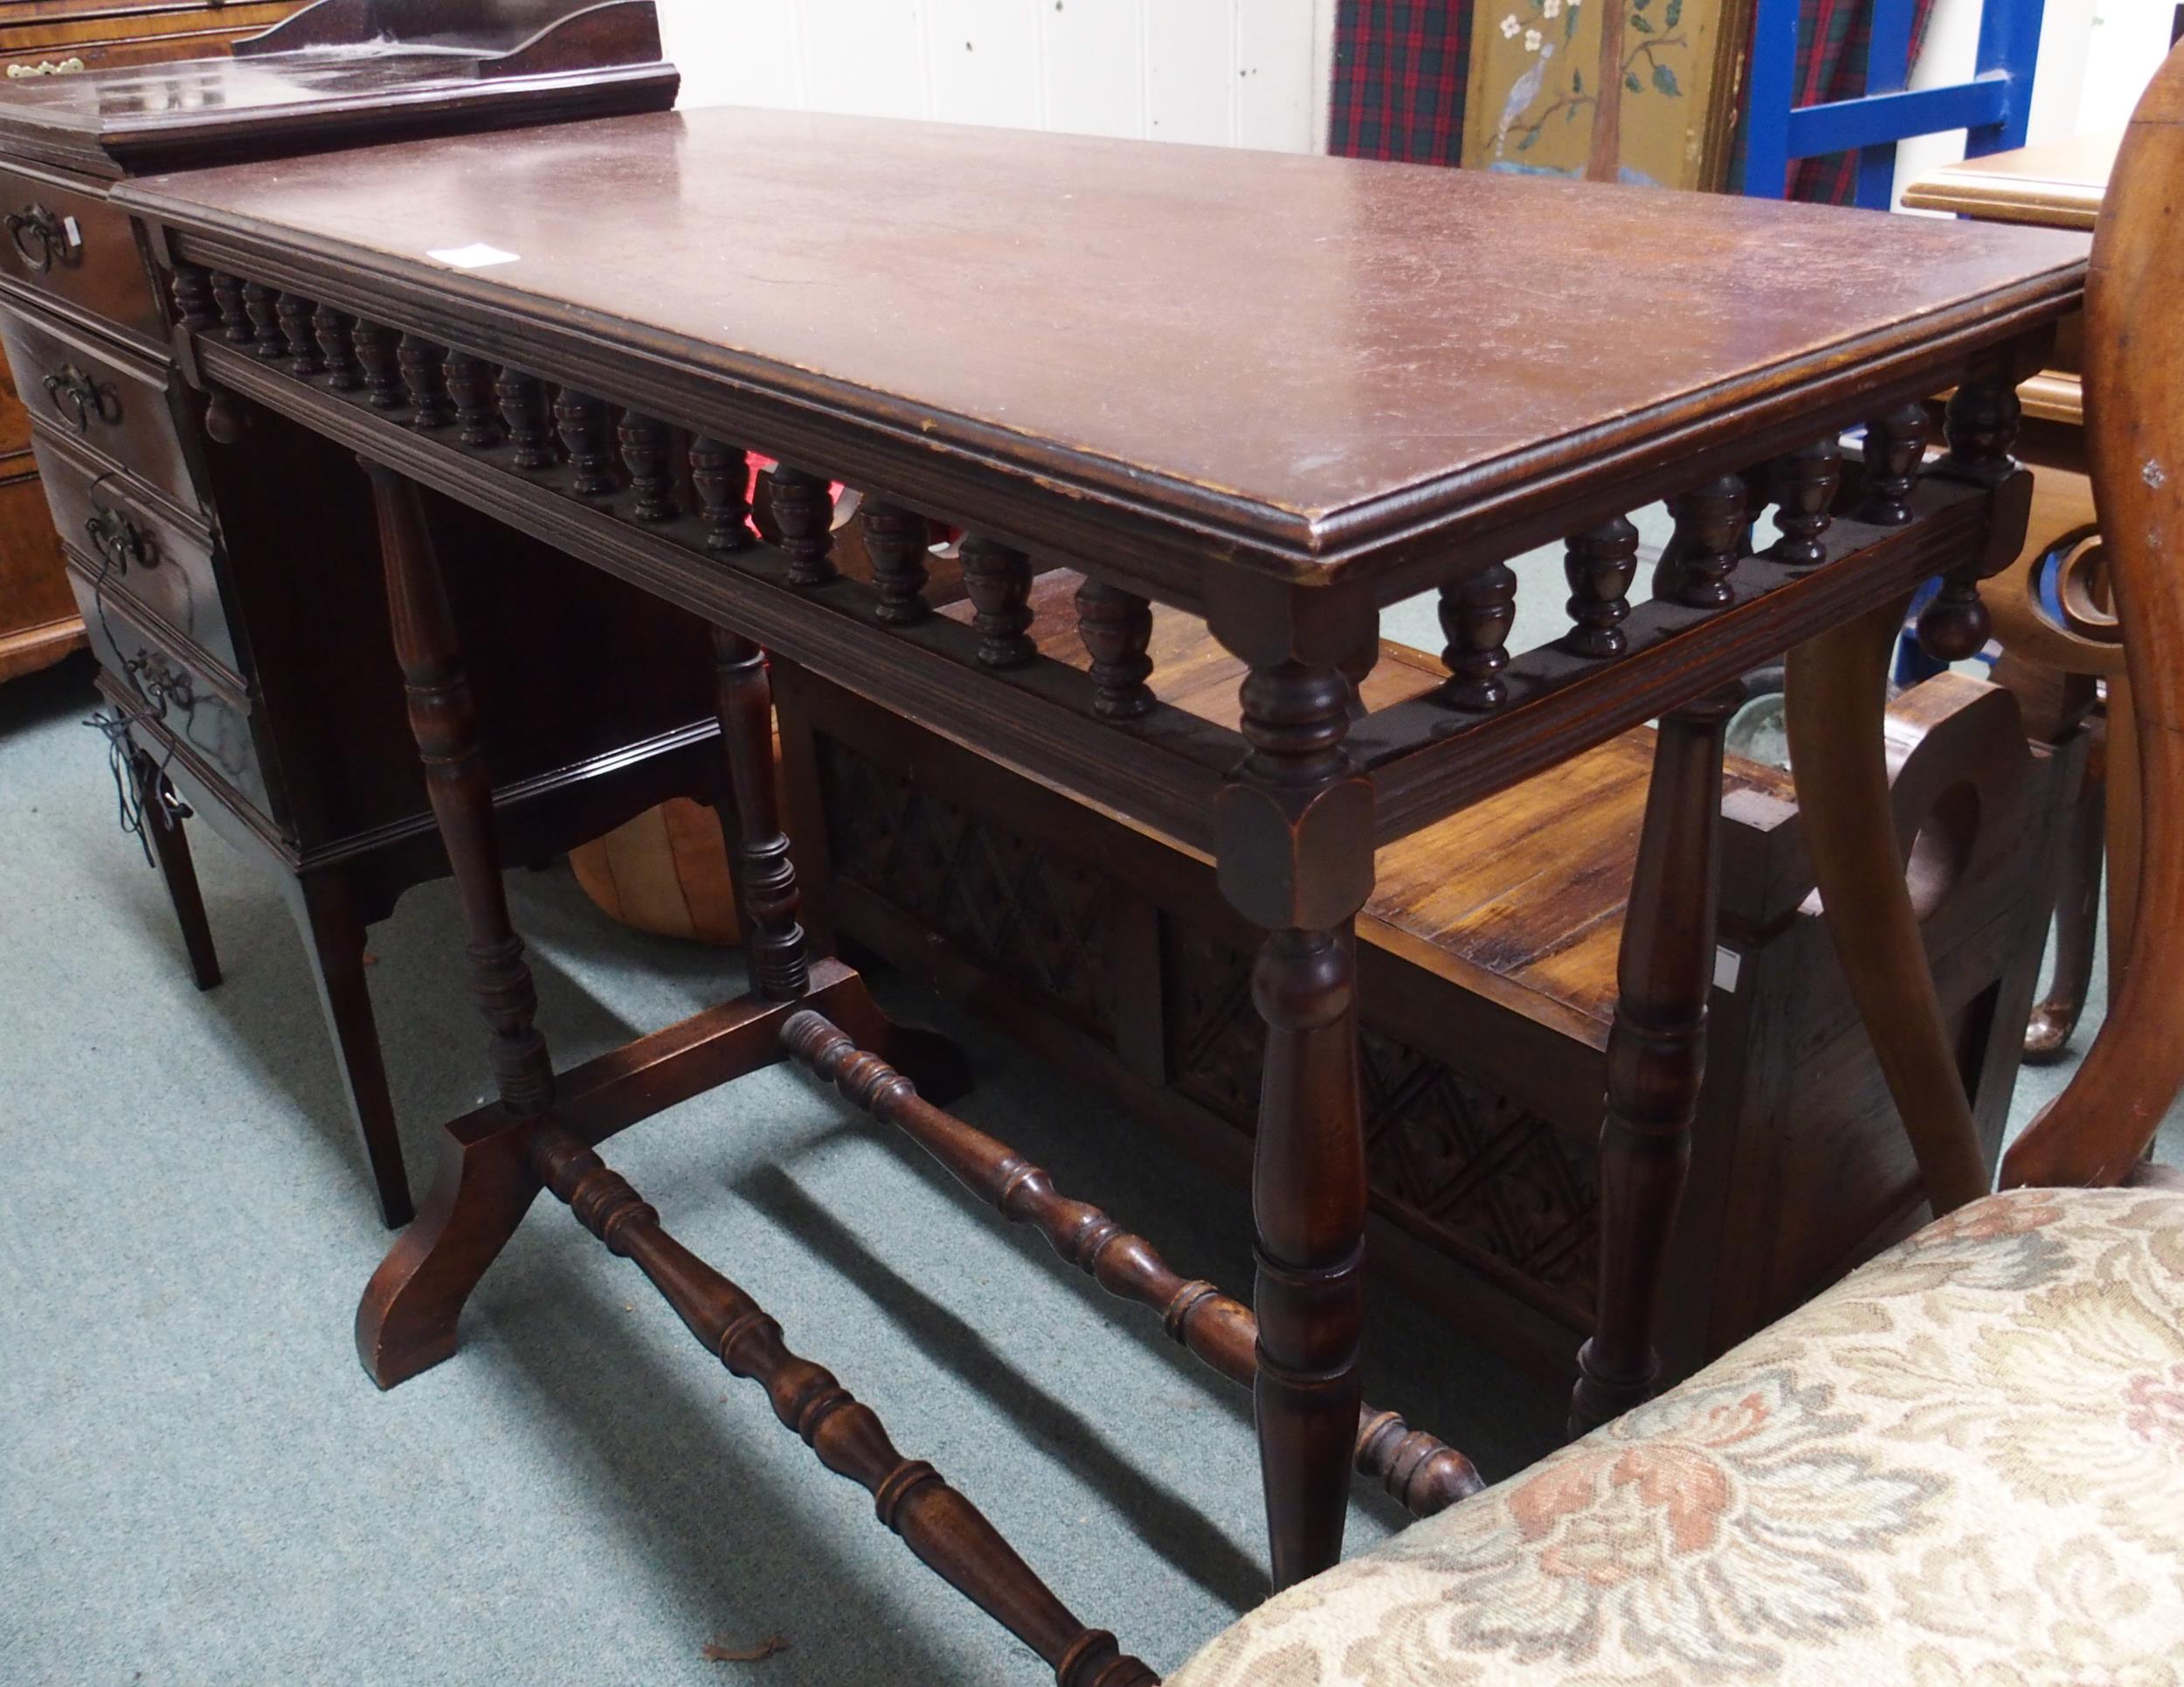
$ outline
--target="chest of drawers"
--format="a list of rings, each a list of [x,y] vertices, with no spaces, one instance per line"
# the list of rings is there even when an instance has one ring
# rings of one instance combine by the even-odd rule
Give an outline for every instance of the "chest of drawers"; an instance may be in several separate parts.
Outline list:
[[[0,72],[7,80],[2,100],[29,81],[121,66],[142,66],[225,52],[232,41],[264,32],[297,10],[304,0],[231,0],[226,3],[171,0],[0,0]],[[0,681],[48,666],[81,646],[86,636],[65,573],[63,557],[38,485],[38,466],[31,453],[29,417],[7,371],[0,368]],[[37,225],[19,222],[0,243],[0,265],[18,274],[36,254],[47,232]],[[66,193],[57,183],[34,183],[10,172],[3,197],[12,217],[24,206]],[[34,404],[43,398],[35,384],[28,396]]]
[[[166,876],[199,985],[220,978],[183,825],[191,815],[276,873],[301,930],[384,1216],[404,1222],[411,1205],[363,971],[363,932],[408,887],[447,870],[405,721],[366,481],[336,445],[236,411],[216,441],[176,361],[169,301],[149,258],[157,231],[137,225],[108,196],[121,179],[216,162],[336,151],[366,141],[664,108],[675,96],[649,0],[320,0],[316,5],[100,6],[54,1],[0,9],[0,40],[29,68],[0,93],[0,333],[20,402],[0,411],[0,528],[40,559],[30,611],[91,646],[148,844]],[[498,615],[472,653],[493,717],[500,827],[518,861],[548,858],[673,795],[712,796],[716,735],[699,624],[481,516],[448,512],[454,604],[502,596],[512,572],[525,583],[526,615]],[[234,299],[233,309],[267,315],[266,356],[311,356],[315,325],[280,318],[270,298]],[[582,674],[619,668],[658,676],[595,694]],[[157,62],[161,45],[228,46],[234,56]],[[84,32],[135,29],[102,58]],[[592,667],[561,659],[577,649],[627,658]]]

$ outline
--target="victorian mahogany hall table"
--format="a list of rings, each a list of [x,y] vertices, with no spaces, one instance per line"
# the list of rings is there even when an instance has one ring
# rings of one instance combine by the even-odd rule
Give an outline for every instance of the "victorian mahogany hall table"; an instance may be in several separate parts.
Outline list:
[[[211,433],[294,425],[354,448],[371,474],[411,717],[459,882],[501,1100],[448,1127],[439,1184],[367,1289],[357,1326],[366,1368],[389,1386],[452,1352],[459,1308],[543,1186],[646,1274],[730,1371],[754,1377],[827,1466],[865,1484],[917,1555],[1026,1640],[1068,1687],[1151,1681],[1151,1671],[1070,1614],[931,1467],[896,1454],[873,1418],[729,1281],[681,1249],[593,1147],[637,1119],[784,1055],[828,1077],[1119,1295],[1159,1310],[1177,1339],[1254,1393],[1275,1583],[1286,1586],[1338,1557],[1352,1461],[1420,1511],[1461,1500],[1477,1483],[1462,1455],[1360,1405],[1358,1373],[1365,1205],[1351,923],[1374,881],[1374,848],[1655,716],[1662,723],[1624,939],[1603,1142],[1600,1306],[1572,1414],[1586,1428],[1647,1394],[1658,1267],[1683,1180],[1711,980],[1723,725],[1741,673],[1812,639],[1873,639],[1921,580],[1946,577],[1927,629],[1945,649],[1980,637],[1976,580],[2016,554],[2029,487],[2010,456],[2018,380],[2082,291],[2085,241],[2071,235],[1410,167],[764,112],[717,109],[147,179],[119,189],[171,276],[178,353],[209,398]],[[768,653],[1217,857],[1222,893],[1266,934],[1253,985],[1266,1035],[1255,1168],[1256,1318],[926,1099],[890,1067],[943,1068],[837,962],[808,958],[768,771]],[[750,994],[570,1072],[553,1072],[500,885],[481,743],[433,553],[446,500],[487,513],[710,620],[751,960]],[[1191,611],[1248,667],[1237,732],[1158,704],[1147,689],[1148,599]],[[1439,590],[1450,678],[1436,692],[1370,713],[1352,703],[1383,605]],[[1849,836],[1886,833],[1879,736],[1821,730],[1801,771]],[[1512,553],[1566,537],[1571,631],[1547,647],[1511,654]],[[1089,673],[1042,656],[1025,632],[1040,566],[1075,569]],[[933,521],[957,528],[974,624],[929,613],[923,564]],[[1645,602],[1634,603],[1635,508],[1668,496],[1677,531]],[[831,483],[857,487],[870,583],[830,562]],[[764,453],[778,543],[760,542],[747,516],[746,450]],[[1929,463],[1926,395],[1953,386],[1945,453]],[[1886,868],[1845,910],[1903,895],[1890,842]],[[1766,503],[1781,537],[1753,553],[1752,518]],[[1855,688],[1814,704],[1865,719]]]

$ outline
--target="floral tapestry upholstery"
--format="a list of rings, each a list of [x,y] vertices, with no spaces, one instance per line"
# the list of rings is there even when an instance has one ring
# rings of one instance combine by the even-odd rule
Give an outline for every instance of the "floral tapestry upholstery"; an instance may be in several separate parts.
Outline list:
[[[1486,1492],[1270,1601],[1206,1647],[1169,1687],[1683,1687],[1684,1684],[1798,1684],[1800,1687],[2184,1687],[2184,1194],[2126,1190],[2023,1190],[1986,1199],[1937,1222],[1676,1389]]]

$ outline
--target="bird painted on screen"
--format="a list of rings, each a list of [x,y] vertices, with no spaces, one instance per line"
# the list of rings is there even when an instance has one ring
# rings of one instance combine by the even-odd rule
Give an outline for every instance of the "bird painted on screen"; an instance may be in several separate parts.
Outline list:
[[[1542,45],[1537,61],[1517,80],[1507,97],[1497,128],[1495,157],[1502,157],[1510,129],[1529,107],[1541,91],[1549,63],[1557,50],[1554,43]]]

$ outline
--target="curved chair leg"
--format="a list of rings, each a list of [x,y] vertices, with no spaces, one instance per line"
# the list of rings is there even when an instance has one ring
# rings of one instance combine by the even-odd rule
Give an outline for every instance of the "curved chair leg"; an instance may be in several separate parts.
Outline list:
[[[2048,994],[2033,1007],[2025,1035],[2022,1055],[2027,1064],[2049,1065],[2064,1056],[2081,1018],[2092,973],[2104,875],[2105,789],[2097,788],[2083,792],[2065,833],[2052,951],[2052,975]]]
[[[1908,602],[1899,599],[1793,650],[1786,667],[1786,722],[1800,813],[1828,929],[1886,1081],[1913,1147],[1933,1212],[1942,1214],[1987,1193],[1988,1180],[1973,1120],[1948,1036],[1904,871],[1904,853],[1892,822],[1883,733],[1887,678]]]

